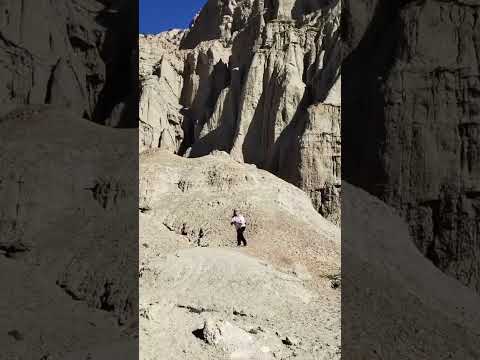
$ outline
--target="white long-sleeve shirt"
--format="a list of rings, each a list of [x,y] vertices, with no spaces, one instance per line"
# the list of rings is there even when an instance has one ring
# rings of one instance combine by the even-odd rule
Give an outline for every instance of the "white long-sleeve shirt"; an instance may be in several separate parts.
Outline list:
[[[246,223],[245,218],[241,215],[236,215],[238,216],[234,216],[231,221],[235,226],[235,227],[237,230],[241,228],[246,227]]]

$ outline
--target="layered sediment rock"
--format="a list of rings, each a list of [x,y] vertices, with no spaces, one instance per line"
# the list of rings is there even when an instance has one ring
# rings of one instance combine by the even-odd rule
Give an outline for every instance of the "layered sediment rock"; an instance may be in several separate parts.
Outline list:
[[[220,0],[210,0],[186,32],[173,31],[153,36],[142,36],[140,51],[147,75],[142,81],[141,121],[145,125],[141,137],[141,150],[158,147],[183,155],[194,157],[203,156],[214,150],[231,152],[235,159],[262,167],[307,191],[322,215],[336,222],[340,216],[339,198],[340,188],[340,70],[339,20],[340,6],[337,2],[280,1],[276,2]],[[163,73],[153,72],[155,68],[165,69]],[[167,91],[169,96],[157,96]]]
[[[22,2],[9,1],[0,3],[0,76],[2,80],[0,87],[1,114],[5,114],[16,107],[27,104],[50,104],[69,108],[79,116],[102,124],[125,127],[136,126],[138,116],[135,90],[137,86],[136,71],[138,55],[133,47],[135,43],[135,24],[128,18],[135,14],[133,4],[126,1],[119,1],[75,0],[64,2],[53,2],[45,0],[27,0]]]
[[[479,25],[479,3],[472,1],[423,1],[419,2],[377,1],[347,1],[344,13],[346,41],[350,52],[343,69],[350,82],[344,86],[344,178],[378,196],[399,210],[408,221],[415,242],[424,255],[442,270],[458,279],[467,286],[480,291],[480,229],[479,225],[480,211],[480,130]]]

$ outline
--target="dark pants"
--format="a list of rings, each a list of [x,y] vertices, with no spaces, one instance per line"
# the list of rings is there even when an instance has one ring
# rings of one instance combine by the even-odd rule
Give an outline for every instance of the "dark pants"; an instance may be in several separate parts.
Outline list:
[[[241,246],[243,242],[244,246],[247,246],[247,242],[243,234],[246,228],[245,227],[241,227],[243,228],[237,229],[237,246]]]

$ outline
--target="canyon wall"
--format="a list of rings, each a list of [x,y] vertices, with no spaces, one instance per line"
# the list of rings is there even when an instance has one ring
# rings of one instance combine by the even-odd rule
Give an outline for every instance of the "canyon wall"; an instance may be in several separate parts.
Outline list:
[[[194,20],[189,30],[174,30],[156,35],[140,35],[140,65],[141,87],[140,114],[140,151],[156,147],[189,157],[205,156],[214,150],[228,151],[235,160],[254,164],[269,171],[306,191],[321,214],[338,224],[340,217],[340,77],[341,47],[339,41],[340,3],[336,1],[260,1],[210,0]]]
[[[26,0],[24,1],[4,1],[0,3],[0,75],[3,81],[0,85],[0,115],[22,105],[50,104],[70,109],[82,117],[101,124],[119,127],[136,127],[138,118],[136,93],[138,55],[135,47],[136,22],[131,21],[131,14],[136,12],[135,2],[121,0],[112,1],[98,0],[78,0],[55,2],[44,0]]]
[[[414,241],[423,254],[442,270],[476,291],[480,291],[480,264],[478,260],[480,252],[480,184],[478,180],[480,173],[480,85],[479,72],[480,26],[478,19],[480,9],[478,1],[428,1],[415,2],[387,1],[346,1],[343,13],[345,42],[348,55],[343,65],[344,77],[350,79],[343,86],[343,178],[369,191],[397,209],[408,222]]]

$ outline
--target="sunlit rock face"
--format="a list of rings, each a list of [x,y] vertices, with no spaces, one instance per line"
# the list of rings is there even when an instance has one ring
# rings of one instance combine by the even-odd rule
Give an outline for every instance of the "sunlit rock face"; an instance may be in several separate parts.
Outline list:
[[[273,173],[305,190],[320,213],[334,222],[340,221],[340,98],[340,76],[341,48],[339,40],[340,3],[335,1],[235,1],[211,0],[205,6],[186,31],[175,30],[154,36],[140,36],[141,89],[140,118],[141,122],[140,151],[157,147],[182,155],[193,157],[206,155],[215,150],[227,151],[238,161],[252,163]]]

